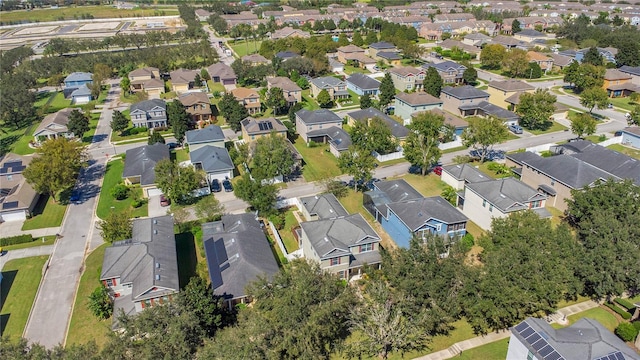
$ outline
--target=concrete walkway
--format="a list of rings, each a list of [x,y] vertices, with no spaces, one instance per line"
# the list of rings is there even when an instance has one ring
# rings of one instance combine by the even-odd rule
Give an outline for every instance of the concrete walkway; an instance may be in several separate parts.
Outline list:
[[[50,255],[53,251],[54,245],[46,245],[44,246],[36,246],[28,248],[13,250],[8,251],[6,255],[0,257],[0,270],[2,270],[3,266],[8,262],[12,260],[30,257],[46,255]]]
[[[481,346],[510,337],[511,333],[510,330],[502,330],[500,331],[491,333],[455,343],[447,349],[423,356],[414,359],[421,360],[440,360],[449,359],[460,354],[461,352]],[[566,317],[584,311],[600,306],[595,302],[590,300],[585,302],[580,303],[563,308],[548,317],[547,320],[551,323],[566,323]]]
[[[9,237],[21,235],[26,234],[31,234],[34,238],[59,234],[61,227],[54,227],[38,229],[29,230],[23,231],[22,228],[24,221],[8,221],[0,224],[0,233],[2,237]]]

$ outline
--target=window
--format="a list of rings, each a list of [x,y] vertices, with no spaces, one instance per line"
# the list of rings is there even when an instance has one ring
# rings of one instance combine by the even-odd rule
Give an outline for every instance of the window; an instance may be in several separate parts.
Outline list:
[[[442,225],[440,224],[436,224],[435,229],[436,227],[436,231],[440,232],[441,231],[441,227]]]
[[[406,89],[410,90],[411,88],[412,90],[412,84],[410,83],[406,85]]]
[[[370,244],[366,244],[360,245],[359,249],[361,253],[364,252],[374,251],[373,250],[373,243],[368,243]]]
[[[536,200],[538,201],[534,201],[530,203],[530,208],[540,208],[542,205],[542,200]]]
[[[337,258],[331,258],[330,261],[330,266],[335,266],[340,264],[340,259],[339,257]]]
[[[486,202],[487,204],[486,200],[483,200],[483,202],[482,206],[485,207],[486,207]]]
[[[106,282],[107,286],[113,286],[113,280],[111,279],[107,279]]]
[[[493,206],[491,203],[489,207],[489,212],[492,212],[493,208]]]
[[[145,300],[144,302],[144,306],[145,308],[147,307],[151,307],[151,300],[147,299],[149,300]]]

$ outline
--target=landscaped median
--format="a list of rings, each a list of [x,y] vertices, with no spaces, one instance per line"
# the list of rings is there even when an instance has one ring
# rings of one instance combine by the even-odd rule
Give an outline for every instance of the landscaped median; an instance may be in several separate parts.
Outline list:
[[[137,208],[132,208],[135,193],[141,200],[142,196],[142,189],[138,186],[131,187],[129,196],[123,200],[116,200],[111,193],[111,189],[123,182],[122,176],[124,168],[124,161],[120,159],[116,159],[107,163],[104,177],[96,212],[98,217],[103,219],[107,217],[110,211],[120,212],[128,209],[132,209],[132,217],[144,217],[148,215],[148,205],[145,200],[142,205]]]

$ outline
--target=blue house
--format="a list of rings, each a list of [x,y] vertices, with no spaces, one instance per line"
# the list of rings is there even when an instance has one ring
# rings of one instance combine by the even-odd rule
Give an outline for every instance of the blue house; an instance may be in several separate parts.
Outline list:
[[[640,127],[634,126],[636,127],[628,127],[623,129],[622,132],[622,143],[629,146],[640,149]]]
[[[360,96],[367,94],[373,96],[377,96],[379,91],[380,83],[379,81],[360,73],[355,73],[346,79],[347,88],[355,93]]]
[[[92,74],[84,72],[75,72],[68,75],[64,80],[64,87],[67,89],[75,89],[80,87],[83,85],[88,85],[92,84]]]

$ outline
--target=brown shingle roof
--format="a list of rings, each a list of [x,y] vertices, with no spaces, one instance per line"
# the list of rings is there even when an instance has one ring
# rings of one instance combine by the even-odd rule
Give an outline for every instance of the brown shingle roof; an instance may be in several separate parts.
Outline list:
[[[444,103],[443,101],[425,92],[416,92],[414,93],[400,93],[396,95],[396,98],[401,100],[413,106],[419,105],[438,104]]]
[[[510,79],[509,80],[499,81],[492,81],[487,85],[490,87],[496,88],[496,89],[509,92],[514,91],[521,91],[534,90],[534,87],[522,81]]]
[[[620,80],[631,79],[631,75],[622,72],[616,69],[607,69],[605,73],[604,79],[607,80],[611,81]]]
[[[210,102],[208,97],[206,93],[202,92],[193,92],[185,94],[184,94],[179,97],[180,102],[185,106],[191,106],[195,104],[202,103],[204,103],[209,104]]]
[[[240,87],[235,89],[231,90],[232,94],[236,97],[236,99],[240,100],[253,97],[258,98],[260,98],[258,94],[255,90],[247,88]]]
[[[267,79],[268,87],[271,88],[276,87],[281,89],[284,91],[302,91],[302,89],[293,81],[286,77],[271,77]]]

